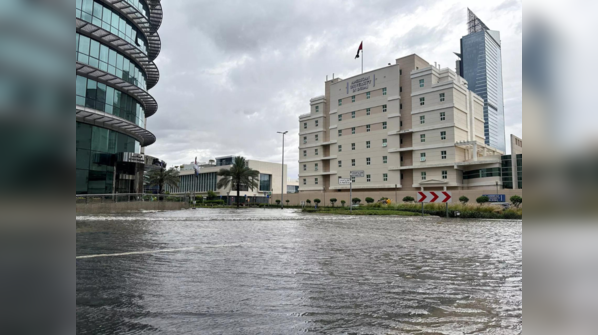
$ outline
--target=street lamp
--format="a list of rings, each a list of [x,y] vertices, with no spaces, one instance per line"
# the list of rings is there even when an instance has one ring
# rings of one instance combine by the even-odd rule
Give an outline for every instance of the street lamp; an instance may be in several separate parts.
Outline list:
[[[281,209],[285,208],[284,207],[283,195],[284,191],[284,135],[288,133],[288,131],[283,131],[285,132],[278,132],[276,133],[282,134],[282,165],[281,184]]]

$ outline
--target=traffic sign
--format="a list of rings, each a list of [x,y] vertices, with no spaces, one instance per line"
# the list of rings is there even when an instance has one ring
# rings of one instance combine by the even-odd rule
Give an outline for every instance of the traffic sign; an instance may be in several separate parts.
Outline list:
[[[347,178],[343,179],[343,178],[339,179],[338,180],[338,184],[341,185],[350,185],[351,183],[351,179]]]
[[[452,203],[452,197],[451,192],[440,191],[434,192],[418,192],[417,197],[417,202],[422,203]]]
[[[489,202],[506,202],[506,195],[504,194],[485,194],[483,195],[489,198]]]
[[[350,171],[350,176],[354,178],[363,178],[365,175],[364,170],[360,170],[362,171]]]

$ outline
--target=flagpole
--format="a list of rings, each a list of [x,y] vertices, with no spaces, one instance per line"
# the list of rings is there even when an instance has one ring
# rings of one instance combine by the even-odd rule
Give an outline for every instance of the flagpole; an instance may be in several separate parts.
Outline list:
[[[362,64],[362,75],[363,73],[363,55],[364,51],[363,53],[363,47],[361,51],[362,53],[362,58],[361,56]]]

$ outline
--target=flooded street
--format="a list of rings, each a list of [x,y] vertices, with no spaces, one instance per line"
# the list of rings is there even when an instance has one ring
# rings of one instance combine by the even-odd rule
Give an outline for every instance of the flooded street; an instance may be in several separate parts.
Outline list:
[[[303,332],[341,334],[519,334],[522,328],[522,221],[448,220],[436,217],[342,216],[303,214],[293,210],[263,210],[199,209],[168,212],[77,217],[76,249],[77,296],[76,318],[78,334],[295,334]]]

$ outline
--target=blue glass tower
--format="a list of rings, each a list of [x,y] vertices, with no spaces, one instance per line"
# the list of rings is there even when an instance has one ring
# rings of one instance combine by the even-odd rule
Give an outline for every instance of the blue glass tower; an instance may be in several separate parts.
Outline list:
[[[468,9],[468,35],[461,38],[461,53],[456,55],[461,59],[457,61],[457,73],[468,81],[469,89],[484,99],[485,144],[505,152],[506,148],[505,139],[504,105],[503,98],[502,64],[500,32],[489,29],[472,11]]]

